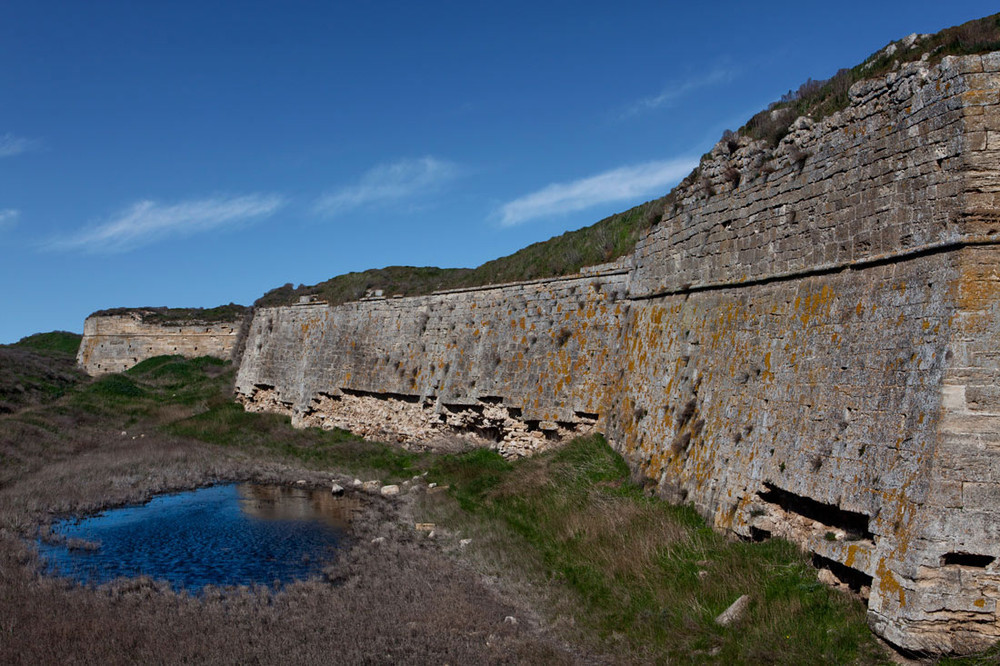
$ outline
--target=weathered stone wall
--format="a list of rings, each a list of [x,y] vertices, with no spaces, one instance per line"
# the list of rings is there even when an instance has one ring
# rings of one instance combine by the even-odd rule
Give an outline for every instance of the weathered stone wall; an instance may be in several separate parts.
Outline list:
[[[678,191],[677,205],[636,248],[621,406],[609,419],[609,435],[640,475],[654,479],[665,496],[692,502],[718,526],[749,537],[784,535],[809,548],[832,575],[868,595],[872,627],[895,644],[914,650],[963,651],[985,646],[1000,636],[997,613],[1000,518],[998,360],[997,290],[1000,174],[1000,55],[946,60],[939,68],[910,65],[884,79],[854,86],[850,108],[817,124],[801,119],[777,149],[720,143],[700,167],[701,174]]]
[[[91,316],[85,321],[84,332],[77,358],[78,365],[91,376],[124,371],[146,359],[162,355],[179,355],[187,357],[210,356],[227,360],[232,357],[240,329],[240,323],[193,323],[181,325],[165,325],[144,323],[140,310],[129,314]]]
[[[606,385],[618,380],[617,358],[606,351],[620,347],[628,272],[620,270],[580,277],[447,292],[425,297],[366,300],[333,307],[321,304],[259,309],[251,325],[235,388],[249,408],[289,411],[297,424],[345,427],[366,436],[386,438],[410,444],[434,445],[457,435],[488,443],[513,456],[592,429],[608,409]]]
[[[418,443],[459,431],[514,455],[594,427],[605,432],[639,477],[652,480],[663,496],[692,503],[717,526],[751,538],[784,535],[812,551],[826,578],[852,587],[868,598],[871,625],[894,644],[913,650],[972,651],[1000,636],[997,612],[1000,582],[1000,216],[1000,54],[945,59],[942,65],[908,64],[884,78],[855,85],[849,108],[817,123],[801,118],[775,149],[743,138],[719,143],[677,192],[663,220],[639,243],[630,268],[610,274],[333,307],[310,305],[260,310],[253,321],[236,388],[248,408],[289,411],[297,423],[349,427],[365,434]]]
[[[983,229],[967,229],[966,216],[981,211],[996,211],[996,151],[1000,144],[994,125],[1000,53],[982,57],[948,58],[937,68],[913,62],[884,77],[852,86],[850,107],[817,123],[801,117],[775,150],[741,137],[733,147],[722,141],[704,158],[696,174],[675,192],[675,207],[637,246],[631,296],[638,297],[723,285],[741,284],[898,256],[959,241]]]

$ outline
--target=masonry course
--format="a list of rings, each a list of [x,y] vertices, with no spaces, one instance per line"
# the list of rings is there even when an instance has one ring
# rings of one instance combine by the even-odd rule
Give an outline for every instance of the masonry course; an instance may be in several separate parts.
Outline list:
[[[801,117],[775,148],[745,137],[719,143],[673,194],[670,206],[628,259],[578,276],[393,299],[369,299],[337,306],[316,303],[257,309],[247,334],[235,388],[246,409],[287,412],[298,426],[342,427],[407,446],[447,446],[454,438],[494,448],[509,456],[523,455],[592,429],[603,432],[641,480],[667,499],[691,503],[715,526],[750,539],[785,536],[812,552],[826,579],[865,596],[872,629],[900,648],[933,652],[971,652],[1000,638],[1000,387],[1000,53],[905,64],[888,75],[853,85],[848,108],[817,122]]]

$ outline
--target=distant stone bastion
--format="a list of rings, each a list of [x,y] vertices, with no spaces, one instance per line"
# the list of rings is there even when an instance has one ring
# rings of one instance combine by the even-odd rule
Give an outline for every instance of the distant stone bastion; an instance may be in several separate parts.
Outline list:
[[[159,355],[179,355],[187,357],[209,356],[232,361],[247,308],[227,305],[225,314],[195,309],[140,308],[132,309],[118,309],[95,313],[85,320],[83,337],[77,356],[77,364],[91,376],[125,371],[142,361]]]
[[[630,465],[636,479],[654,487],[663,498],[693,504],[715,527],[751,539],[784,536],[811,552],[825,579],[867,598],[869,623],[877,633],[903,649],[933,652],[971,652],[1000,638],[1000,143],[1000,53],[912,63],[851,87],[849,107],[819,121],[801,117],[775,147],[740,135],[720,142],[674,192],[668,209],[624,263],[575,276],[401,298],[257,308],[246,332],[236,383],[237,396],[249,410],[287,412],[297,425],[335,426],[409,446],[445,446],[455,437],[519,456],[591,430],[602,431]],[[129,358],[125,333],[111,356]]]

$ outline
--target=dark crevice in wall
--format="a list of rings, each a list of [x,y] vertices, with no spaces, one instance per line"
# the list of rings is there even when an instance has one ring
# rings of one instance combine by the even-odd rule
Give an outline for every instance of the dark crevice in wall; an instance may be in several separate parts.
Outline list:
[[[341,387],[342,394],[358,397],[371,397],[381,399],[393,399],[410,403],[420,403],[420,395],[389,392],[377,392],[360,390]]]
[[[949,566],[949,565],[984,568],[993,563],[997,559],[992,556],[962,552],[950,552],[941,557],[941,566]]]
[[[863,588],[871,588],[873,581],[873,577],[868,575],[863,572],[828,558],[821,556],[817,554],[813,554],[812,559],[813,566],[818,569],[827,569],[835,576],[838,581],[849,586],[852,591],[857,592],[861,592]]]
[[[784,490],[770,483],[765,483],[766,491],[758,494],[761,500],[777,505],[786,511],[800,515],[809,519],[834,528],[838,528],[846,532],[850,540],[858,540],[863,539],[874,540],[874,534],[868,529],[869,517],[862,513],[850,511]]]

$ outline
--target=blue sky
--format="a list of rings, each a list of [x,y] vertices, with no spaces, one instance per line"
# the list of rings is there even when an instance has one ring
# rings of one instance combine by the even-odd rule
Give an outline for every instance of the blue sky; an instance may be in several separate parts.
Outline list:
[[[727,128],[735,129],[758,110],[810,77],[822,79],[912,32],[931,32],[997,11],[996,3],[964,1],[797,2],[423,2],[139,2],[4,0],[0,10],[0,344],[48,329],[81,331],[84,318],[93,310],[122,306],[212,306],[233,301],[247,305],[267,290],[288,282],[311,284],[344,272],[389,265],[473,266],[666,193]]]

